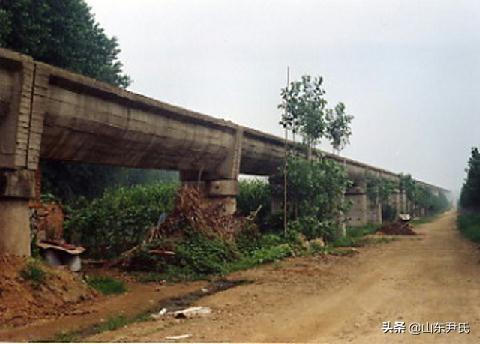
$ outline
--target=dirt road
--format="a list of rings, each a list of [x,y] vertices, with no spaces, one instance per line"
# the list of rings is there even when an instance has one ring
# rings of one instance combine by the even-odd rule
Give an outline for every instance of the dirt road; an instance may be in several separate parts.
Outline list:
[[[337,343],[349,342],[362,343],[378,343],[443,342],[447,343],[480,342],[480,253],[475,245],[463,239],[455,229],[455,214],[451,212],[430,223],[418,227],[419,236],[403,238],[394,242],[363,248],[358,255],[351,257],[322,257],[295,258],[276,264],[240,273],[237,277],[253,279],[255,283],[238,287],[201,299],[196,305],[212,307],[213,313],[208,317],[185,320],[175,320],[170,317],[157,321],[132,324],[125,328],[97,335],[87,339],[98,341],[164,341],[166,336],[191,334],[190,341],[246,341],[267,342],[290,341]],[[381,327],[384,321],[404,321],[407,327],[413,322],[469,322],[471,334],[458,334],[458,330],[447,334],[384,334]]]

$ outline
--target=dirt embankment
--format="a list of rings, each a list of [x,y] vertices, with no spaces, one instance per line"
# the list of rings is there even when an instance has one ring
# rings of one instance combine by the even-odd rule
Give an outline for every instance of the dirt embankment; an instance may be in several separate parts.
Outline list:
[[[5,256],[0,256],[0,321],[1,327],[23,325],[37,319],[45,319],[52,318],[67,314],[74,314],[80,312],[75,306],[80,302],[94,299],[96,295],[80,278],[69,272],[58,269],[51,268],[44,264],[39,263],[33,264],[23,257]]]

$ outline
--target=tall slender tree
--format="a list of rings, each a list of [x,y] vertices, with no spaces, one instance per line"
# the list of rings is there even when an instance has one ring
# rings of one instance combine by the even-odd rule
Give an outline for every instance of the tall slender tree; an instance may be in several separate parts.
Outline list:
[[[330,144],[337,153],[338,154],[349,142],[349,138],[352,134],[351,127],[351,123],[353,119],[353,116],[346,113],[346,107],[344,103],[341,102],[336,105],[334,109],[328,109],[326,116],[328,125],[327,136],[330,140]]]

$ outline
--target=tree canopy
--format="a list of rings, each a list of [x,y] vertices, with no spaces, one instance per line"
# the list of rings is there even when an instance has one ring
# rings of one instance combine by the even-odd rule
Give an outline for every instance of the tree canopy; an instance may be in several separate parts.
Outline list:
[[[477,147],[473,147],[471,151],[471,155],[468,162],[468,168],[466,169],[467,175],[461,191],[460,199],[460,203],[461,207],[465,208],[478,209],[480,208],[480,153]]]
[[[328,103],[324,96],[326,92],[323,86],[323,78],[305,75],[298,81],[294,81],[281,90],[281,96],[283,101],[278,107],[284,110],[280,123],[285,129],[290,131],[294,134],[299,133],[302,137],[305,144],[307,145],[309,158],[313,148],[320,143],[323,138],[329,139],[332,146],[337,151],[343,149],[348,142],[351,132],[350,126],[353,116],[346,114],[346,106],[342,103],[338,103],[333,110],[326,107]]]
[[[88,5],[82,0],[0,0],[0,46],[20,52],[31,56],[37,60],[76,72],[121,87],[127,87],[130,83],[129,77],[123,73],[123,67],[118,57],[120,51],[116,37],[107,37],[104,31],[96,21]]]
[[[130,78],[124,74],[122,64],[119,60],[120,49],[116,38],[107,36],[99,24],[95,19],[89,6],[82,0],[0,0],[0,47],[17,51],[31,56],[37,60],[63,68],[121,87],[126,88],[130,83]],[[120,184],[123,179],[131,179],[124,176],[130,172],[125,169],[108,166],[104,166],[53,161],[41,161],[42,173],[43,191],[54,194],[64,200],[71,200],[77,196],[95,197],[101,194],[108,186]]]

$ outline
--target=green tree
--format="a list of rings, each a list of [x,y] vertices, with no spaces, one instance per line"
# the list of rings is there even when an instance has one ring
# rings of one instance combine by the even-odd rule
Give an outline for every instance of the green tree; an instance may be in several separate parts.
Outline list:
[[[82,0],[0,0],[0,47],[11,49],[31,56],[37,60],[94,78],[124,88],[130,84],[130,78],[123,73],[122,65],[118,57],[120,50],[116,38],[107,36],[104,31],[96,21],[88,5]],[[69,199],[77,195],[96,196],[102,193],[105,188],[115,182],[117,176],[124,174],[119,168],[95,165],[50,161],[42,161],[42,180],[46,191],[53,193],[64,200]]]
[[[400,189],[404,191],[408,200],[412,202],[415,202],[416,198],[416,187],[415,182],[411,175],[407,174],[408,175],[401,174],[400,177]]]
[[[468,162],[468,168],[466,169],[467,175],[464,183],[462,187],[460,198],[460,205],[462,208],[473,209],[480,209],[480,153],[478,148],[474,147],[471,151],[471,155]]]
[[[87,4],[82,0],[0,0],[0,43],[2,47],[14,50],[31,56],[35,59],[44,62],[104,81],[117,86],[126,87],[131,83],[129,77],[123,73],[121,63],[118,58],[120,51],[116,37],[107,37],[104,31],[96,21]]]
[[[284,110],[280,123],[286,130],[290,130],[294,134],[298,132],[302,137],[304,143],[307,147],[307,153],[309,161],[312,156],[312,150],[320,143],[323,138],[328,138],[335,150],[339,151],[347,144],[351,133],[350,127],[353,116],[346,114],[346,106],[342,103],[338,103],[333,110],[327,108],[327,101],[324,96],[326,92],[323,86],[323,78],[304,75],[300,81],[293,81],[285,88],[281,90],[282,103],[278,107]]]
[[[298,132],[302,137],[307,149],[307,160],[297,157],[286,157],[284,171],[280,172],[284,182],[275,184],[281,188],[290,210],[284,210],[284,226],[286,230],[287,216],[293,216],[301,228],[318,228],[309,233],[309,237],[327,228],[336,229],[340,224],[338,220],[344,208],[344,191],[349,183],[344,168],[331,161],[321,158],[317,161],[313,161],[313,151],[323,138],[330,138],[332,146],[338,151],[346,145],[351,134],[350,126],[353,116],[345,114],[346,106],[341,102],[333,109],[328,109],[322,77],[311,77],[305,74],[300,81],[293,81],[281,90],[282,103],[278,107],[284,110],[280,123],[285,128],[286,132],[290,131],[294,134]]]
[[[334,150],[338,152],[344,148],[349,142],[349,138],[352,134],[351,129],[351,123],[354,117],[346,113],[346,108],[345,104],[340,102],[340,103],[336,105],[334,109],[328,109],[327,114],[328,131],[327,135]]]
[[[326,134],[327,126],[326,111],[325,113],[327,101],[324,98],[325,91],[322,85],[323,81],[323,77],[316,77],[312,78],[307,75],[303,75],[300,81],[293,81],[285,88],[281,90],[281,96],[283,101],[278,107],[285,110],[280,123],[288,130],[290,130],[294,133],[299,132],[303,138],[308,150],[308,157],[312,157],[312,150]]]
[[[336,231],[339,224],[337,220],[339,214],[343,211],[345,207],[343,195],[345,188],[350,185],[346,171],[340,164],[328,159],[322,159],[309,161],[300,157],[291,157],[288,161],[287,187],[289,208],[288,217],[301,223],[305,223],[307,227],[316,223],[315,227],[319,230],[315,233],[312,233],[311,228],[303,228],[303,231],[309,231],[308,236],[322,235],[321,231],[328,231],[332,233]],[[272,185],[272,194],[278,196],[282,195],[284,191],[282,182],[283,178],[283,170],[280,170],[277,175],[271,177]]]

